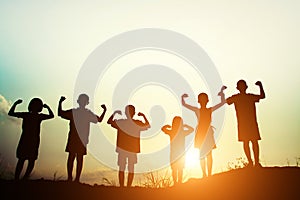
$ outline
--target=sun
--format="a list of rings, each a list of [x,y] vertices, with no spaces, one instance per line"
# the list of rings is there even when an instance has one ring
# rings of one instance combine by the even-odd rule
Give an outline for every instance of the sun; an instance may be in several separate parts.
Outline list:
[[[185,167],[188,168],[196,168],[199,164],[199,150],[194,148],[189,148],[187,152],[186,151],[185,162]]]

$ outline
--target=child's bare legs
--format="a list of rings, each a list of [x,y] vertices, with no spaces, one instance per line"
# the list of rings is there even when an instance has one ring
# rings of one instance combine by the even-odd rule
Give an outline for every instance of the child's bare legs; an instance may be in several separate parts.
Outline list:
[[[212,152],[211,150],[207,156],[207,166],[208,176],[211,176],[212,172],[212,165],[213,163]]]
[[[244,151],[248,161],[250,167],[251,166],[253,165],[253,160],[252,162],[251,156],[249,144],[249,141],[243,141],[243,145]]]
[[[200,163],[203,175],[203,179],[205,177],[207,177],[206,170],[206,157],[202,158],[200,158]]]
[[[81,175],[83,164],[83,155],[81,154],[77,154],[76,159],[77,163],[76,170],[76,174],[75,181],[78,182],[79,182],[80,177]]]
[[[25,160],[23,159],[19,159],[16,166],[15,173],[15,180],[19,180],[20,175],[24,165]]]
[[[182,183],[183,173],[183,169],[178,169],[178,183]]]
[[[68,177],[67,179],[68,181],[72,181],[72,176],[73,166],[75,158],[75,154],[73,153],[69,153],[67,163],[67,173]]]
[[[173,166],[171,166],[172,173],[172,177],[174,185],[177,183],[177,168]]]
[[[127,187],[131,187],[133,181],[134,175],[134,164],[133,163],[129,163],[128,166],[128,172],[129,170],[127,182]]]
[[[124,177],[125,171],[124,173],[125,169],[125,166],[126,168],[125,164],[125,163],[121,165],[119,165],[119,175],[118,173],[119,183],[120,187],[124,187]]]
[[[250,141],[252,142],[252,146],[254,155],[255,166],[261,166],[259,162],[259,148],[258,141],[256,140],[254,141]]]
[[[28,165],[24,176],[23,179],[26,180],[28,179],[33,169],[35,164],[35,160],[30,159],[29,161],[28,159]]]

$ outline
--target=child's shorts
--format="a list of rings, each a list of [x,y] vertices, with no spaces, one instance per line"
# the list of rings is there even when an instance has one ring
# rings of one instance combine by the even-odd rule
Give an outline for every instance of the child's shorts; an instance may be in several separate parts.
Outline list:
[[[133,165],[137,163],[137,153],[135,153],[123,150],[119,148],[117,149],[118,155],[118,166],[125,166],[128,162],[128,165]]]

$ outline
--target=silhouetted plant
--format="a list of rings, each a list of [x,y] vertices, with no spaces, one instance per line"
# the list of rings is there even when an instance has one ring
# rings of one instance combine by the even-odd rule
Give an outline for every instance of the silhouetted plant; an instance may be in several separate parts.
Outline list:
[[[170,187],[172,184],[173,183],[172,178],[168,173],[168,171],[167,171],[163,174],[165,175],[159,175],[159,174],[157,171],[156,173],[152,172],[147,173],[143,176],[145,177],[145,181],[142,185],[145,187],[150,188],[163,188]]]
[[[13,172],[9,169],[8,165],[5,160],[0,153],[0,178],[3,179],[12,178],[13,176]]]
[[[102,179],[105,185],[112,186],[117,186],[117,184],[115,180],[110,180],[104,177],[103,179]]]
[[[228,162],[227,166],[228,170],[232,170],[242,168],[247,166],[248,164],[247,160],[246,159],[242,157],[237,157],[239,158],[236,158],[235,162]]]
[[[300,165],[300,157],[296,157],[295,160],[296,158],[296,166],[299,167]]]
[[[53,175],[53,181],[58,181],[62,179],[60,178],[64,177],[62,175],[58,176],[57,175],[58,172],[56,170]]]

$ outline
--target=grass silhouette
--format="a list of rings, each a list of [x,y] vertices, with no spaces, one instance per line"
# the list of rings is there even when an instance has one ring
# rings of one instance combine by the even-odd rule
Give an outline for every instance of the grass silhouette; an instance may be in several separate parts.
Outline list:
[[[144,175],[145,180],[143,184],[142,182],[142,186],[148,188],[165,188],[170,187],[173,183],[171,175],[169,175],[167,169],[163,175],[162,175],[157,172],[150,172]]]
[[[6,180],[0,179],[0,191],[2,196],[11,199],[90,199],[120,199],[124,200],[129,199],[141,199],[145,200],[164,199],[238,199],[295,199],[299,198],[300,172],[300,167],[268,167],[256,168],[240,168],[215,174],[210,177],[199,179],[192,179],[180,185],[162,188],[163,184],[159,179],[154,178],[156,174],[148,174],[150,179],[147,186],[139,186],[128,188],[118,188],[112,181],[110,186],[100,185],[92,185],[81,183],[70,182],[58,180],[57,181],[40,179],[36,180],[20,181],[16,182],[12,180]]]

